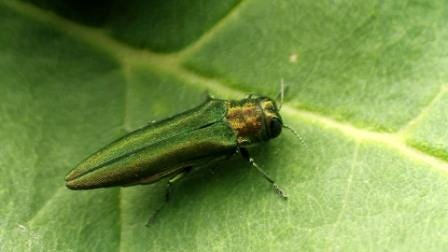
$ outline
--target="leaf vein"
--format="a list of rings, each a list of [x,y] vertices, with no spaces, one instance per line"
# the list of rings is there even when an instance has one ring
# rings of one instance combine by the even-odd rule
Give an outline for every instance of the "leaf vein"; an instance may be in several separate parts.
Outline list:
[[[33,224],[33,220],[34,222],[45,210],[56,197],[65,187],[66,186],[59,186],[56,191],[55,193],[54,193],[42,204],[38,210],[36,210],[35,214],[30,217],[26,223],[29,226]]]
[[[430,111],[433,106],[447,93],[448,89],[447,87],[442,85],[437,93],[425,106],[421,108],[420,113],[417,115],[406,124],[402,129],[397,132],[400,134],[404,134],[411,129],[427,115]]]
[[[356,165],[358,158],[360,146],[360,142],[356,142],[352,159],[351,164],[350,170],[347,179],[347,184],[345,188],[343,197],[341,203],[341,209],[336,219],[336,221],[333,228],[331,237],[334,239],[336,234],[337,228],[338,228],[341,221],[342,217],[346,210],[348,199],[348,194],[349,196],[351,189],[352,191],[352,183],[356,167]],[[332,248],[336,245],[332,244]]]
[[[233,19],[238,16],[241,8],[242,8],[243,2],[247,2],[247,0],[241,0],[232,7],[225,16],[224,16],[219,20],[208,30],[203,33],[198,39],[194,41],[189,45],[175,54],[177,54],[179,58],[185,58],[199,50],[202,46],[208,42],[228,24]]]

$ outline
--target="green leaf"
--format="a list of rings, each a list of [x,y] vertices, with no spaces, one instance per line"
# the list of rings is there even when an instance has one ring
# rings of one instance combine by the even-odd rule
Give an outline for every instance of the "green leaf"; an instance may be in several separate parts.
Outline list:
[[[4,1],[0,2],[0,191],[0,251],[180,251],[296,251],[307,250],[346,251],[443,251],[448,245],[448,178],[448,140],[447,127],[448,95],[447,14],[444,1],[261,1],[193,1],[190,8],[175,1],[142,2],[130,1],[120,16],[117,7],[105,6],[111,15],[101,12],[97,18],[87,16],[93,9],[74,8],[72,13],[70,2],[46,1]],[[254,92],[275,98],[282,78],[289,88],[281,113],[285,122],[300,134],[305,145],[285,129],[280,137],[250,150],[254,158],[290,196],[287,201],[280,200],[259,174],[237,156],[218,165],[213,175],[203,172],[175,186],[173,200],[166,205],[149,228],[144,225],[163,200],[164,184],[84,191],[70,191],[64,187],[64,175],[85,157],[118,137],[151,121],[168,117],[200,104],[206,89],[216,97],[239,99]]]

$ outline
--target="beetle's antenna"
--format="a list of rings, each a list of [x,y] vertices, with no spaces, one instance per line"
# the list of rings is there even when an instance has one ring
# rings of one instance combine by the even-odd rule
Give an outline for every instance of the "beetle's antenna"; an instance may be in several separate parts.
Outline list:
[[[305,147],[308,151],[308,146],[304,140],[294,129],[287,125],[283,124],[282,127],[287,129],[291,131],[291,133],[293,133]]]
[[[285,79],[281,78],[280,95],[280,105],[279,110],[280,110],[283,104],[284,100],[284,88],[285,88],[284,84],[284,80]]]
[[[285,89],[289,88],[286,86],[285,88],[284,80],[285,79],[281,78],[280,85],[280,93],[277,95],[276,100],[279,101],[278,111],[279,109],[279,112],[283,104],[284,99],[284,95],[287,90]],[[283,124],[282,123],[282,127],[287,129],[291,131],[291,133],[293,133],[295,137],[297,137],[300,142],[304,145],[307,151],[308,151],[308,146],[304,140],[294,129],[287,125]]]
[[[279,110],[281,109],[283,104],[283,100],[285,99],[285,81],[283,79],[283,77],[280,81],[280,108],[277,109]]]
[[[280,110],[283,104],[285,91],[284,79],[282,78],[281,77],[280,86],[280,92],[277,96],[276,99],[279,103],[278,109]]]

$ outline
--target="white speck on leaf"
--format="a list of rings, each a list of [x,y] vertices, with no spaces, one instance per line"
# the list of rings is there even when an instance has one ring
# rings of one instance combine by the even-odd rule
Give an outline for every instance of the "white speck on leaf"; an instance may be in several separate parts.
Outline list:
[[[290,63],[297,63],[298,58],[298,54],[296,53],[292,53],[291,55],[290,53],[289,59]]]

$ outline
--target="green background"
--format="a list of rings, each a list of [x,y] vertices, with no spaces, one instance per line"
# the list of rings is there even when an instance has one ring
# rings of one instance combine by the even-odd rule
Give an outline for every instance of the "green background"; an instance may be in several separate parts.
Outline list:
[[[113,1],[88,5],[73,1],[0,1],[0,251],[7,251],[290,251],[440,251],[448,247],[448,27],[448,7],[443,0],[365,1],[246,0],[242,1],[193,0],[187,1]],[[239,157],[220,163],[213,174],[199,174],[175,187],[173,199],[163,210],[152,225],[145,227],[146,221],[163,200],[164,184],[86,191],[70,191],[64,187],[64,176],[77,162],[114,139],[151,121],[161,119],[193,107],[202,101],[206,90],[217,97],[238,99],[254,93],[276,97],[281,79],[290,87],[282,111],[283,119],[304,138],[304,145],[286,130],[279,138],[250,150],[255,159],[291,197],[286,201],[279,199],[264,180]]]

